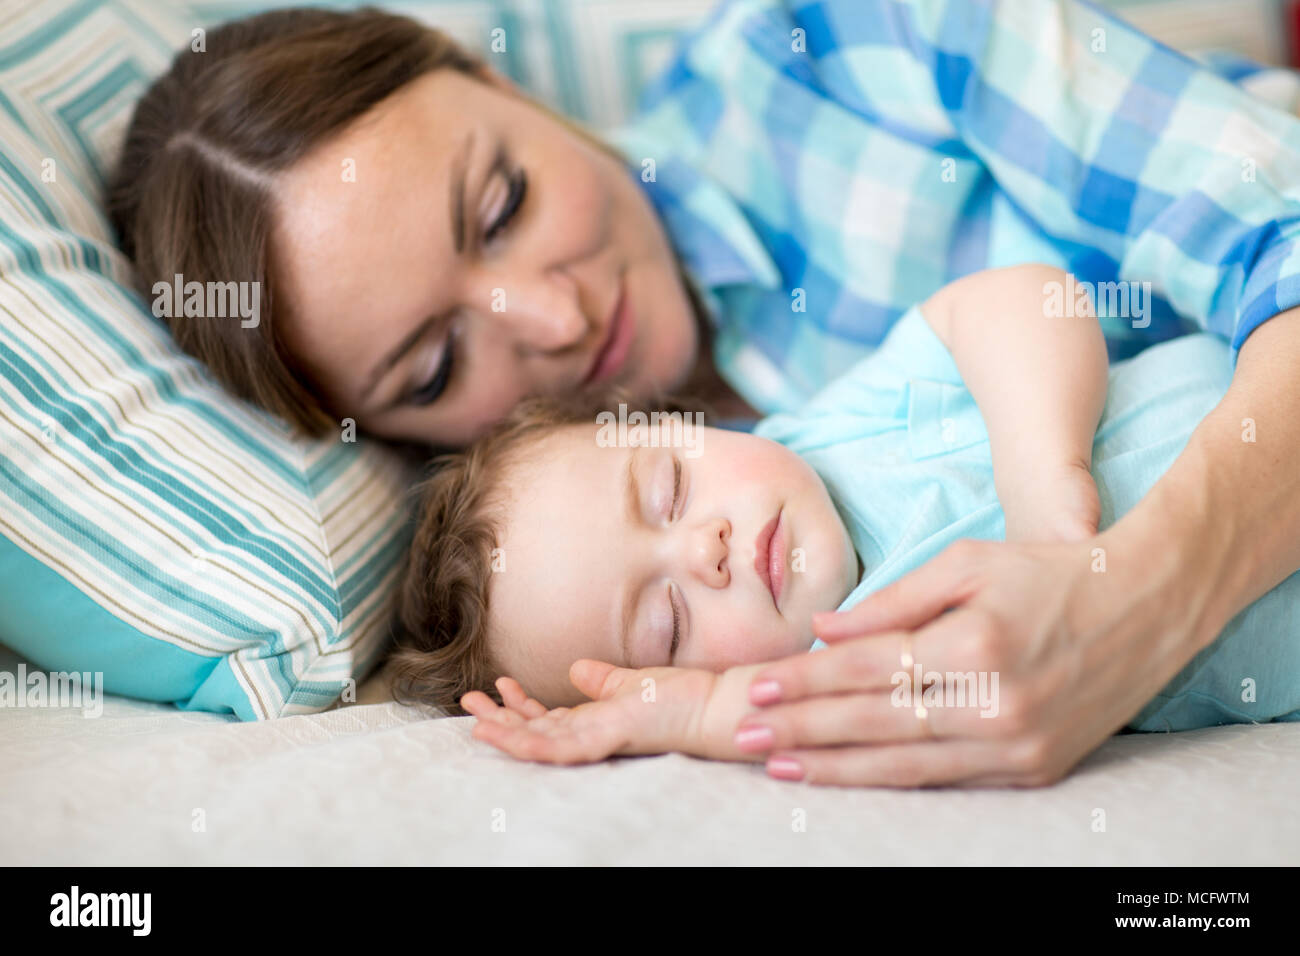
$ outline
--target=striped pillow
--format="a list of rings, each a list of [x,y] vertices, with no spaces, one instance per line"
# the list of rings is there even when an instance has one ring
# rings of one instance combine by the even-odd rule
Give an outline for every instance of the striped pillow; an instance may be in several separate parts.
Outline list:
[[[134,102],[188,37],[192,25],[168,5],[142,0],[44,0],[6,9],[0,33],[0,640],[48,671],[102,672],[105,690],[255,720],[325,709],[386,650],[391,602],[410,530],[404,502],[412,467],[378,444],[337,440],[303,441],[276,419],[226,395],[197,362],[178,351],[165,326],[129,288],[129,264],[115,244],[100,197]]]

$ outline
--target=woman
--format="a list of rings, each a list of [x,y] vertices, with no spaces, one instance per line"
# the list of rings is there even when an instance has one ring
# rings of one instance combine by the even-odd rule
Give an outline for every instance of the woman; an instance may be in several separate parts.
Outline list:
[[[1300,566],[1300,386],[1288,370],[1300,354],[1290,222],[1300,220],[1291,185],[1300,178],[1297,122],[1117,22],[1073,3],[818,3],[795,12],[772,0],[721,4],[650,94],[646,115],[620,135],[626,159],[526,98],[435,32],[376,12],[281,11],[213,30],[203,54],[182,53],[139,105],[110,196],[115,221],[146,289],[158,278],[262,281],[261,325],[178,320],[175,336],[235,392],[317,434],[350,418],[377,438],[463,445],[526,395],[619,383],[643,394],[690,385],[731,413],[787,409],[872,347],[905,309],[961,273],[1019,261],[1053,261],[1088,282],[1124,282],[1126,305],[1108,331],[1115,356],[1197,325],[1231,336],[1241,350],[1233,388],[1145,501],[1104,534],[1077,545],[963,544],[820,628],[827,652],[773,664],[756,678],[746,739],[771,752],[769,771],[824,783],[1042,784],[1058,779],[1123,723],[1240,609]],[[956,644],[1001,676],[1003,720],[977,721],[907,711],[871,718],[896,666],[943,670]],[[506,703],[525,715],[534,707],[513,691]]]

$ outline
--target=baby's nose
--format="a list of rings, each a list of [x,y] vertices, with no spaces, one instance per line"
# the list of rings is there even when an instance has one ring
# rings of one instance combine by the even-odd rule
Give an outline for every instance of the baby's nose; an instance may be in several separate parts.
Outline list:
[[[698,546],[697,571],[703,581],[710,587],[721,588],[728,586],[730,582],[729,560],[731,527],[728,520],[719,518],[706,523],[699,531],[700,538]]]

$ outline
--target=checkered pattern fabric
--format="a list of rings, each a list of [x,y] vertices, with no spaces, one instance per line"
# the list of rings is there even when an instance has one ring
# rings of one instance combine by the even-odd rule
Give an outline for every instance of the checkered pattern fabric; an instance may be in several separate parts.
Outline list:
[[[1296,77],[1223,59],[1200,63],[1157,43],[1096,6],[1070,0],[732,0],[723,4],[684,42],[664,76],[647,92],[644,114],[612,135],[641,178],[712,310],[719,332],[719,368],[750,402],[765,413],[791,409],[876,347],[898,316],[949,281],[976,270],[1030,261],[1055,263],[1089,283],[1149,283],[1153,299],[1145,315],[1105,315],[1108,343],[1116,359],[1198,327],[1226,336],[1236,348],[1261,321],[1300,302],[1300,120],[1287,111],[1296,100]]]

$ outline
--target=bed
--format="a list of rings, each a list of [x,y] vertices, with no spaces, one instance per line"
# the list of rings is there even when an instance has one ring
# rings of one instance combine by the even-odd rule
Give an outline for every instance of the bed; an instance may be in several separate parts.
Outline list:
[[[893,790],[820,787],[772,780],[757,766],[717,763],[674,754],[567,768],[521,763],[472,738],[473,717],[433,718],[392,700],[382,671],[361,685],[355,702],[316,714],[253,722],[108,695],[98,719],[70,709],[0,707],[0,821],[0,863],[7,865],[475,865],[512,864],[595,865],[859,865],[1293,865],[1300,862],[1300,724],[1234,725],[1187,733],[1114,736],[1057,786],[1034,790]],[[0,671],[16,672],[20,657],[0,648]]]

